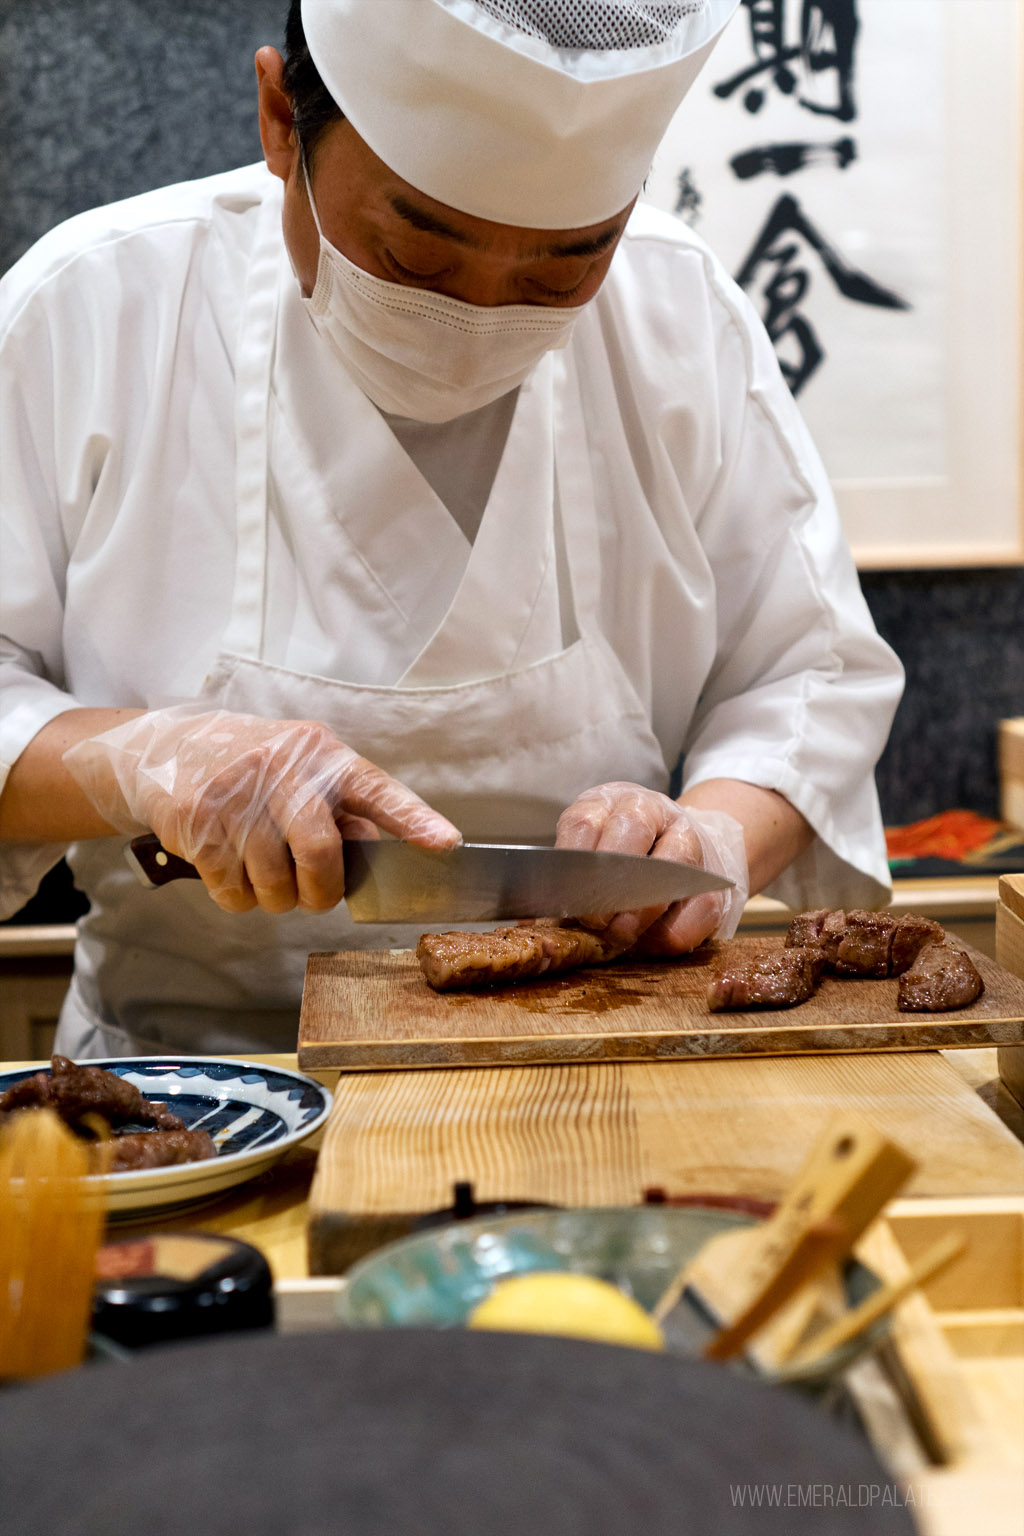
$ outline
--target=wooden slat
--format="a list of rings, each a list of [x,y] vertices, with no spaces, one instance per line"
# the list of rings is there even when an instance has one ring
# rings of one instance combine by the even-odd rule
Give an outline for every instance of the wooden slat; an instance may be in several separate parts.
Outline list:
[[[1015,1043],[1024,1040],[1024,982],[975,950],[969,951],[985,982],[985,992],[971,1007],[946,1013],[901,1013],[896,1006],[897,980],[859,980],[825,977],[813,998],[793,1009],[710,1014],[705,997],[717,955],[709,948],[670,962],[619,962],[503,988],[437,994],[427,986],[411,951],[357,951],[309,956],[300,1025],[299,1060],[303,1068],[334,1066],[356,1071],[405,1067],[666,1060],[684,1057],[767,1055],[829,1051],[900,1051]],[[729,941],[729,960],[781,946],[782,941],[743,937]]]
[[[945,1465],[934,1473],[931,1503],[952,1513],[953,1488],[948,1479],[975,1472],[977,1496],[982,1495],[995,1477],[1000,1495],[983,1514],[983,1498],[964,1524],[940,1522],[942,1531],[1018,1531],[1024,1528],[1024,1272],[1021,1266],[1024,1196],[896,1201],[860,1243],[860,1257],[887,1279],[898,1278],[910,1262],[942,1232],[963,1232],[968,1252],[942,1276],[900,1302],[892,1320],[885,1353],[925,1442]]]
[[[8,924],[0,927],[0,961],[41,956],[71,956],[74,950],[76,935],[76,925],[28,925]]]
[[[418,1216],[450,1206],[455,1182],[470,1180],[478,1201],[527,1200],[578,1206],[636,1204],[653,1185],[674,1196],[702,1193],[741,1194],[775,1201],[797,1171],[815,1137],[837,1109],[854,1109],[913,1155],[920,1164],[907,1193],[930,1195],[1015,1192],[1024,1186],[1024,1149],[938,1054],[911,1054],[526,1067],[510,1069],[344,1074],[339,1079],[310,1198],[310,1262],[312,1273],[338,1272],[367,1250],[408,1231]]]
[[[1019,919],[1024,921],[1024,873],[1007,875],[1000,877],[998,888],[999,901],[1003,907]]]
[[[1024,978],[1024,873],[1001,877],[999,884],[999,903],[996,914],[996,954],[1001,965],[1014,975]],[[1004,1045],[997,1052],[998,1073],[1006,1089],[1024,1107],[1024,1047]]]

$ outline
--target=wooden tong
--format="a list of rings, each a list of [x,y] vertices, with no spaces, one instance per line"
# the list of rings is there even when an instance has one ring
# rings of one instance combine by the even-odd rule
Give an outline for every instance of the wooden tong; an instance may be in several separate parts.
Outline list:
[[[709,1358],[724,1359],[740,1351],[757,1335],[755,1358],[766,1368],[775,1369],[801,1341],[820,1303],[821,1290],[813,1283],[848,1255],[864,1230],[915,1169],[915,1161],[858,1115],[843,1112],[830,1122],[772,1216],[761,1225],[717,1235],[678,1273],[653,1310],[656,1321],[662,1322],[686,1291],[722,1326],[704,1351]]]
[[[797,1375],[816,1366],[830,1353],[851,1342],[889,1312],[914,1289],[943,1272],[962,1254],[966,1247],[966,1237],[958,1231],[943,1236],[927,1249],[900,1279],[881,1285],[859,1304],[813,1335],[802,1349],[788,1360],[783,1373]]]

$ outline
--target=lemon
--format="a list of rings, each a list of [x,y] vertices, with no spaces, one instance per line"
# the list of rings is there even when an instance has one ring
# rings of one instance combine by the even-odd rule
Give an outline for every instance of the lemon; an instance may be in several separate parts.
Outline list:
[[[472,1311],[467,1322],[470,1328],[510,1332],[524,1332],[576,1337],[652,1350],[664,1349],[664,1339],[659,1325],[638,1303],[609,1282],[585,1275],[565,1272],[538,1272],[504,1279]]]

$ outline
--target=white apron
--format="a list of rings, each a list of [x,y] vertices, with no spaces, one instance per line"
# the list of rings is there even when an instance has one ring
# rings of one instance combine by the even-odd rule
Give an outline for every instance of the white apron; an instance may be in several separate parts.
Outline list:
[[[405,783],[459,826],[468,840],[551,841],[559,812],[590,785],[621,778],[665,791],[670,774],[646,711],[598,625],[600,579],[595,499],[578,389],[562,354],[546,356],[521,390],[509,436],[469,563],[447,614],[403,675],[387,686],[356,685],[275,665],[263,658],[263,621],[267,589],[269,412],[281,284],[293,281],[279,235],[279,204],[267,199],[251,267],[236,369],[238,559],[231,617],[201,697],[212,705],[271,718],[314,718]],[[77,1057],[170,1051],[212,1054],[294,1048],[306,956],[313,950],[413,945],[423,928],[353,924],[343,904],[327,914],[223,913],[196,882],[179,882],[154,893],[138,886],[124,864],[119,839],[77,844],[68,857],[93,906],[80,925],[75,976],[61,1019],[57,1048]],[[363,507],[386,517],[411,463],[375,409],[345,376],[337,404]],[[552,613],[558,618],[557,537],[563,540],[570,613],[552,633]]]

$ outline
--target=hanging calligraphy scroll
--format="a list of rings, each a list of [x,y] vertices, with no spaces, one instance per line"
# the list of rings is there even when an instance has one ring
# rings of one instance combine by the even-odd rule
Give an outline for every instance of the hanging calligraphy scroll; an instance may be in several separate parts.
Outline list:
[[[1004,564],[1024,559],[1022,498],[1021,5],[1010,0],[744,0],[665,137],[644,196],[690,223],[723,260],[759,312],[831,475],[850,542],[862,568]]]

